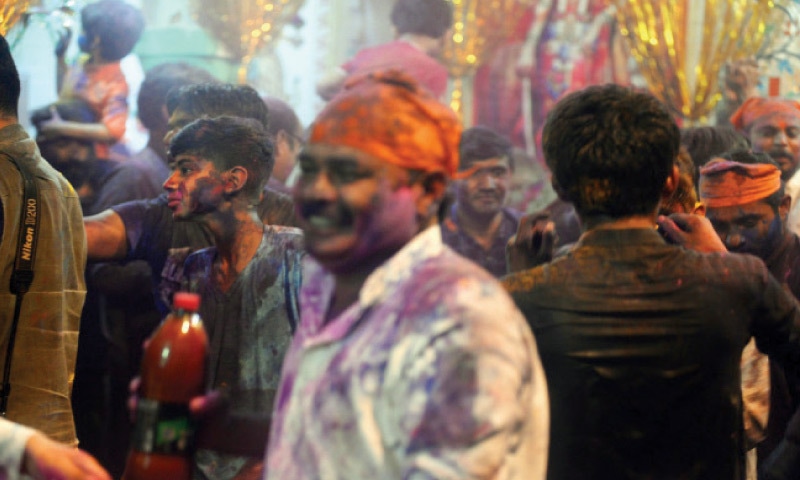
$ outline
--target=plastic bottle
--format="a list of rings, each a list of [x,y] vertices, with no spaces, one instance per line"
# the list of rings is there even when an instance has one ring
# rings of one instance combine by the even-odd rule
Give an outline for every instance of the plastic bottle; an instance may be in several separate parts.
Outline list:
[[[204,388],[208,340],[198,312],[200,297],[196,294],[179,292],[174,295],[172,311],[150,339],[145,349],[141,367],[141,393],[137,405],[136,422],[123,480],[173,480],[190,479],[192,470],[192,448],[193,426],[187,405],[192,398],[203,394]]]

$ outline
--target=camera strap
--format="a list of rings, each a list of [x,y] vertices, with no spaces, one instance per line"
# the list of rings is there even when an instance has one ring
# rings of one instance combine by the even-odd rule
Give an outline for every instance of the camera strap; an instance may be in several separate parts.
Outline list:
[[[8,154],[1,154],[10,160],[20,172],[23,183],[23,199],[19,227],[19,233],[14,268],[11,278],[10,287],[11,292],[16,296],[13,321],[11,326],[6,355],[2,383],[0,387],[0,416],[5,417],[11,388],[10,383],[11,366],[17,328],[21,311],[21,306],[24,296],[28,291],[35,275],[33,270],[36,253],[36,247],[40,231],[39,210],[40,205],[37,186],[35,177],[29,169]]]

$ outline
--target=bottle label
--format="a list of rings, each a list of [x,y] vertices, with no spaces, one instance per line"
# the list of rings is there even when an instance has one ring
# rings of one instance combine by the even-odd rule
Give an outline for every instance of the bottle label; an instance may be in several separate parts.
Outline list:
[[[140,398],[137,403],[137,413],[136,422],[132,438],[132,448],[137,451],[145,453],[168,454],[187,454],[190,450],[194,432],[194,426],[187,404],[160,403],[149,399]]]

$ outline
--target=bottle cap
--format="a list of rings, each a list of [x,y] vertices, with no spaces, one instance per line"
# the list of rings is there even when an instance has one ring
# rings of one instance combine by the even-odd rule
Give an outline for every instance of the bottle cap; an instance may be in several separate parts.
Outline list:
[[[176,292],[173,297],[173,305],[175,309],[181,309],[190,311],[195,312],[199,309],[200,303],[200,295],[195,293],[183,292]]]

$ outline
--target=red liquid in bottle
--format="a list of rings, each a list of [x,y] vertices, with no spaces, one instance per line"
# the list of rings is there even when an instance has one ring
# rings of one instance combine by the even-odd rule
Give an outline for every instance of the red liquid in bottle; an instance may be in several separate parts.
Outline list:
[[[123,479],[128,480],[173,480],[190,479],[192,470],[192,446],[193,428],[188,406],[191,399],[204,393],[207,347],[207,336],[197,311],[200,303],[199,295],[182,292],[177,292],[173,301],[174,308],[151,338],[144,352],[141,369],[141,395],[138,401],[136,425]]]

